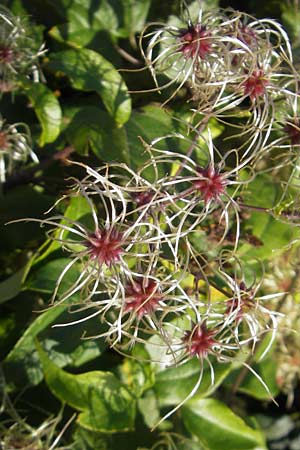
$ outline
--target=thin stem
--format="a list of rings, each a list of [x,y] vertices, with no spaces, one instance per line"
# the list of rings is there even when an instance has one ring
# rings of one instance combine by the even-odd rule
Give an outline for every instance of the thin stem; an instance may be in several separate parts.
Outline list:
[[[243,209],[250,209],[254,211],[261,212],[269,213],[270,212],[270,208],[260,207],[252,205],[249,205],[242,203],[237,202],[238,206]]]
[[[197,145],[197,142],[201,134],[204,130],[210,118],[210,116],[208,113],[206,117],[204,117],[204,118],[200,124],[198,130],[196,130],[196,133],[186,154],[187,157],[191,157],[192,154],[194,150]],[[182,171],[184,167],[184,163],[183,161],[180,165],[180,166],[174,176],[175,177],[179,175]]]
[[[7,179],[3,186],[3,190],[4,192],[19,185],[22,185],[38,181],[41,179],[39,178],[35,178],[35,174],[40,171],[45,169],[52,165],[54,161],[67,161],[68,156],[74,151],[73,146],[69,146],[64,149],[52,155],[48,158],[44,159],[34,166],[22,171],[19,171],[15,174]]]
[[[131,55],[126,51],[117,45],[113,46],[115,47],[116,51],[120,54],[123,59],[134,65],[140,65],[142,62],[136,58]]]

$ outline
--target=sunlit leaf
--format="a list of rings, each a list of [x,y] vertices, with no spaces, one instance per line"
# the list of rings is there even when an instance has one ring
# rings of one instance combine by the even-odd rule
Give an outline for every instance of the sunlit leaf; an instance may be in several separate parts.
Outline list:
[[[155,380],[155,376],[153,364],[149,362],[149,356],[145,349],[141,346],[136,345],[134,348],[132,353],[132,357],[125,359],[123,363],[120,368],[120,373],[123,383],[129,387],[131,392],[135,394],[139,398],[143,393],[145,391],[153,386]]]
[[[164,140],[160,141],[158,148],[162,148],[181,153],[186,153],[191,144],[189,139],[180,138],[179,135],[183,136],[187,134],[188,127],[186,123],[182,123],[182,119],[189,121],[192,114],[184,109],[175,111],[162,109],[156,104],[150,104],[138,110],[134,110],[132,115],[125,127],[127,134],[128,146],[130,150],[130,165],[138,166],[150,157],[141,146],[139,138],[140,137],[149,144],[158,137],[171,136]],[[217,137],[222,131],[223,127],[212,120],[210,126],[213,137]],[[198,157],[202,154],[201,149],[196,152]],[[198,140],[201,144],[203,141]]]
[[[42,132],[39,139],[39,145],[44,146],[45,144],[53,142],[58,137],[60,130],[62,114],[59,102],[51,90],[41,83],[35,83],[25,88],[25,93],[29,98],[42,127]]]
[[[64,212],[64,217],[75,221],[90,213],[90,206],[85,198],[80,196],[70,198],[69,203]],[[53,253],[61,248],[61,243],[55,240],[50,241],[50,246],[47,242],[46,249],[43,247],[40,249],[39,256],[35,256],[33,263],[33,265],[37,265],[44,259]],[[57,236],[58,236],[60,231],[58,229]],[[50,276],[53,282],[54,278]],[[52,284],[52,290],[53,288],[53,283]]]
[[[92,50],[82,48],[77,50],[74,49],[52,54],[48,65],[54,72],[61,72],[68,76],[74,88],[85,91],[96,91],[101,97],[106,108],[117,124],[122,125],[129,119],[131,111],[131,102],[129,94],[127,92],[127,88],[120,74],[111,63],[106,60],[102,55]]]
[[[73,0],[69,1],[61,0],[66,9],[65,14],[66,23],[57,25],[50,30],[50,35],[56,39],[61,41],[65,41],[74,46],[83,47],[89,44],[96,36],[99,31],[106,30],[113,36],[118,34],[120,18],[118,16],[120,12],[117,4],[113,5],[108,0],[100,0],[96,2],[89,0]]]
[[[261,246],[255,247],[245,243],[240,249],[240,255],[246,255],[247,259],[251,258],[269,259],[274,257],[275,252],[279,252],[283,250],[285,246],[299,234],[299,229],[295,227],[291,227],[289,224],[281,222],[266,211],[257,211],[249,209],[251,216],[244,222],[244,226],[250,228],[252,234],[262,242]],[[250,183],[247,191],[243,196],[243,203],[252,206],[264,208],[272,208],[275,204],[278,189],[272,177],[267,175],[263,175],[256,178]]]
[[[223,403],[217,400],[209,398],[191,401],[182,408],[182,414],[184,423],[189,432],[196,436],[201,444],[210,450],[219,450],[223,448],[227,450],[243,450],[266,449],[262,433],[249,427],[246,423]]]
[[[79,424],[83,427],[91,430],[111,433],[129,430],[133,428],[135,415],[135,401],[133,397],[129,392],[112,373],[108,372],[94,371],[76,375],[65,372],[53,363],[39,345],[39,353],[43,366],[46,381],[52,393],[56,396],[63,402],[81,412],[78,418]]]

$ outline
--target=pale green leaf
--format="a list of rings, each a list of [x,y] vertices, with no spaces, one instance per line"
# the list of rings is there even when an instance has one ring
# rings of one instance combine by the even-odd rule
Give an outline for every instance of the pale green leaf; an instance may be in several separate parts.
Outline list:
[[[231,450],[243,450],[266,449],[265,443],[262,433],[249,427],[245,422],[223,403],[215,399],[209,398],[207,399],[193,400],[187,403],[182,409],[182,415],[184,423],[189,432],[196,436],[201,444],[206,448],[210,450],[218,450],[222,449]]]
[[[41,83],[35,83],[25,88],[25,93],[29,98],[42,127],[42,132],[39,139],[39,145],[44,146],[45,144],[53,142],[58,137],[60,130],[62,114],[59,102],[51,90]]]
[[[65,372],[53,363],[39,345],[39,355],[41,359],[44,370],[46,382],[53,394],[68,405],[81,412],[78,418],[78,422],[83,427],[95,431],[110,433],[125,431],[132,429],[134,425],[135,413],[135,401],[133,397],[129,392],[112,373],[108,372],[94,371],[76,375]]]

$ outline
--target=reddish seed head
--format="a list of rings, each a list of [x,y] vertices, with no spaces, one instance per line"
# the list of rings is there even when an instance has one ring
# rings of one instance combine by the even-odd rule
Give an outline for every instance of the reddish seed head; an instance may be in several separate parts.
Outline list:
[[[122,244],[123,246],[123,235],[119,232],[115,230],[98,230],[90,236],[87,245],[89,249],[89,253],[93,259],[97,259],[100,267],[105,263],[108,267],[109,266],[118,261],[123,251]]]
[[[287,122],[284,128],[284,131],[288,136],[292,145],[295,145],[300,144],[300,122],[299,118],[296,118],[292,120]]]
[[[1,133],[0,131],[0,149],[6,149],[8,146],[8,141],[6,133],[2,131]]]
[[[180,38],[182,45],[179,50],[183,53],[186,58],[190,58],[199,57],[202,59],[204,59],[207,53],[211,52],[211,38],[210,40],[211,33],[207,31],[205,27],[200,24],[190,25],[188,29],[181,31]]]
[[[158,283],[153,280],[145,279],[147,280],[138,280],[131,283],[126,286],[125,292],[126,298],[126,302],[125,311],[135,311],[139,319],[146,314],[153,312],[158,306],[159,302],[162,298],[159,288]]]
[[[193,183],[195,188],[200,191],[203,196],[206,203],[213,199],[217,199],[225,190],[225,186],[227,183],[225,179],[211,166],[207,167],[209,168],[204,169],[200,168],[196,170],[201,177],[200,180]]]
[[[203,324],[197,325],[190,331],[186,331],[184,335],[183,341],[186,345],[188,352],[191,356],[196,356],[199,358],[205,358],[208,354],[216,342],[214,338],[216,331],[208,330],[205,321]]]
[[[140,192],[134,195],[134,199],[136,203],[138,206],[142,206],[146,205],[151,202],[151,201],[153,197],[153,193],[149,191],[142,191],[144,192]]]
[[[14,54],[13,50],[8,47],[0,47],[0,63],[5,64],[7,64],[13,61]]]
[[[268,85],[268,81],[265,77],[263,70],[259,69],[258,70],[254,70],[251,74],[245,81],[243,84],[244,90],[244,94],[249,96],[252,100],[254,100],[261,96],[265,94],[266,90],[266,86]]]

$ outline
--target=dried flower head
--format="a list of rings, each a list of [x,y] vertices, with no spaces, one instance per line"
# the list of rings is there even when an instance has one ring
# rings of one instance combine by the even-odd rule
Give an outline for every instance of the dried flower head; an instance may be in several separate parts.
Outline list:
[[[259,295],[263,279],[248,287],[243,279],[239,280],[242,275],[237,272],[242,271],[242,266],[237,259],[233,264],[235,273],[233,276],[221,269],[221,273],[228,286],[228,299],[226,302],[226,308],[225,313],[228,325],[231,329],[233,334],[240,345],[247,345],[252,344],[253,350],[256,345],[266,333],[270,333],[271,337],[268,345],[261,356],[261,360],[265,356],[270,349],[275,337],[278,325],[278,319],[281,315],[276,310],[271,308],[268,303],[283,295],[279,293],[264,295]]]
[[[191,331],[185,331],[183,341],[186,346],[187,351],[191,357],[195,356],[199,358],[206,358],[213,348],[218,343],[215,339],[215,335],[218,334],[216,330],[207,328],[206,321],[193,327]]]
[[[92,260],[96,260],[100,268],[104,264],[110,266],[120,260],[121,255],[123,251],[122,247],[123,243],[123,234],[113,228],[109,230],[105,230],[96,229],[95,232],[90,235],[87,244],[88,248],[88,252]]]
[[[30,28],[25,20],[13,15],[8,9],[1,7],[0,10],[0,87],[2,92],[8,90],[8,86],[13,87],[19,76],[33,76],[34,80],[38,81],[39,77],[38,58],[45,52],[44,45],[37,47],[35,40],[30,34]]]
[[[257,69],[253,71],[243,83],[244,93],[244,95],[249,96],[252,101],[254,101],[258,99],[258,97],[263,97],[266,92],[266,86],[267,86],[269,82],[265,75],[263,70],[259,69]]]
[[[31,158],[33,162],[37,163],[38,159],[35,153],[33,152],[32,147],[30,131],[26,124],[21,123],[11,124],[7,124],[2,120],[0,118],[0,183],[5,182],[7,174],[11,174],[16,166],[21,163],[26,163],[29,157]]]
[[[204,169],[200,168],[196,168],[198,173],[201,178],[193,183],[195,189],[199,190],[204,199],[206,204],[212,200],[218,200],[221,194],[224,194],[225,190],[225,187],[227,183],[226,179],[222,177],[222,175],[216,171],[214,167],[210,166]]]
[[[180,34],[179,38],[182,43],[181,49],[179,47],[179,52],[181,51],[186,58],[197,58],[204,59],[207,53],[211,52],[211,47],[210,32],[206,30],[205,26],[203,26],[198,22],[195,26],[190,22],[187,29],[180,30]]]
[[[137,315],[138,319],[142,317],[146,314],[148,314],[152,312],[158,307],[159,303],[162,299],[162,295],[160,291],[160,287],[158,283],[152,279],[147,278],[145,279],[141,279],[133,280],[126,285],[125,290],[125,312],[130,311],[134,311]]]

